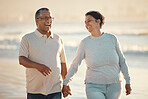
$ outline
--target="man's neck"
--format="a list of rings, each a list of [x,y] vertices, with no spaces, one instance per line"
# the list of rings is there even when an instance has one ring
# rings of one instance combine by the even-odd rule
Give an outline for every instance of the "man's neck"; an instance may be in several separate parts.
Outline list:
[[[47,38],[51,35],[51,31],[50,30],[46,33],[47,37]]]
[[[41,31],[37,29],[41,34],[46,35],[47,35],[47,39],[51,34],[51,31],[50,30],[46,32]]]

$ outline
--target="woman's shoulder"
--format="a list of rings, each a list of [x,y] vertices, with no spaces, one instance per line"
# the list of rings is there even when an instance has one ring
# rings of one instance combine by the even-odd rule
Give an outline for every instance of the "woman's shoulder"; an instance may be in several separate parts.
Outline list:
[[[111,38],[116,39],[117,37],[115,34],[111,33],[105,33],[106,35],[107,36]]]
[[[85,42],[89,41],[90,37],[90,35],[86,37],[81,40],[81,42],[85,43]]]
[[[115,34],[111,33],[104,33],[108,36],[115,36]]]

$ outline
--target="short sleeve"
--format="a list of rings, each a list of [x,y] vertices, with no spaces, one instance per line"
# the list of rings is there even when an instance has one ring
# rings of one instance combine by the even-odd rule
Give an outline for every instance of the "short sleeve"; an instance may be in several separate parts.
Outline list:
[[[29,44],[25,36],[24,37],[23,36],[20,44],[19,55],[19,56],[23,56],[28,57],[29,53]]]
[[[64,45],[61,39],[61,44],[62,48],[60,53],[60,57],[61,63],[66,63],[66,57],[65,52]]]

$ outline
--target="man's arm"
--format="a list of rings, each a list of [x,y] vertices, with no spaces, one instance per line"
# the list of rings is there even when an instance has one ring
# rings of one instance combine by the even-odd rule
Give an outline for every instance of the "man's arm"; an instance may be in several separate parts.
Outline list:
[[[32,61],[26,57],[24,56],[19,56],[19,64],[22,65],[27,68],[34,68],[38,70],[40,72],[45,76],[49,75],[52,71],[50,68],[43,64],[42,64]]]
[[[67,73],[67,68],[66,63],[61,63],[61,75],[63,80],[63,82],[65,78]],[[71,92],[70,87],[65,85],[63,85],[62,92],[63,92],[63,96],[64,98],[68,96],[69,95],[67,94],[72,95]]]
[[[67,73],[67,68],[66,63],[61,63],[61,75],[63,80],[63,82],[65,78]]]

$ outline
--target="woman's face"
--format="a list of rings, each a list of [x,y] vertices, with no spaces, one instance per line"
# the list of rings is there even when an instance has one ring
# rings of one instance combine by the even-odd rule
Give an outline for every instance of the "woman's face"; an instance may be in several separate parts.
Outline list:
[[[85,26],[89,32],[91,32],[96,28],[98,28],[99,24],[98,25],[98,21],[95,21],[97,20],[90,15],[87,15],[85,18]]]

